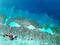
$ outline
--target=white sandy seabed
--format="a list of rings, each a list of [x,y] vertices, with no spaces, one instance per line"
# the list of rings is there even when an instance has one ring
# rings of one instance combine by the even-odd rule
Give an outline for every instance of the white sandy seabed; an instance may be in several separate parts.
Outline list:
[[[29,40],[25,40],[17,39],[11,40],[7,37],[0,36],[0,45],[40,45],[39,42],[40,41]]]

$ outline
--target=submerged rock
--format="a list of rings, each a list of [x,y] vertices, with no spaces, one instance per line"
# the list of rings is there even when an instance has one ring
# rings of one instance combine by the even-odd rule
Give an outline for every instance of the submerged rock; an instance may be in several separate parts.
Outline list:
[[[37,28],[42,27],[42,26],[38,24],[33,21],[30,20],[23,17],[15,17],[17,18],[12,18],[8,21],[7,25],[8,25],[12,22],[18,23],[19,25],[23,26],[27,26],[32,25],[36,27]]]
[[[6,16],[0,14],[0,24],[4,24],[4,23]]]
[[[8,26],[3,24],[1,25],[0,26],[0,34],[9,34],[9,31],[12,29]]]
[[[1,18],[0,23],[1,23],[0,26],[0,35],[5,34],[9,34],[17,36],[17,39],[15,43],[17,42],[19,45],[60,45],[60,35],[59,37],[60,33],[58,30],[59,29],[53,26],[52,27],[48,25],[40,25],[31,20],[24,18],[20,17],[12,18],[6,18],[3,16],[1,17],[0,15],[0,20]],[[4,23],[5,20],[6,22]],[[6,25],[4,24],[6,23]],[[7,38],[6,36],[5,38]],[[10,42],[12,42],[11,40]],[[6,20],[6,19],[7,19],[8,20]],[[19,38],[19,39],[18,40],[18,38]],[[14,41],[14,40],[13,39],[13,41]]]
[[[38,28],[47,28],[43,26],[39,25],[32,21],[24,18],[16,17],[17,18],[13,18],[8,21],[8,26],[9,25],[11,28],[10,33],[11,34],[16,35],[19,39],[24,40],[23,42],[27,40],[27,42],[28,40],[27,45],[29,41],[33,41],[34,42],[35,41],[35,45],[37,42],[36,41],[38,41],[40,43],[36,45],[58,45],[60,44],[59,41],[60,43],[60,35],[59,37],[60,33],[57,34],[57,32],[60,32],[58,30],[54,31],[55,29],[52,28],[54,27],[48,27],[50,26],[46,27],[49,28],[53,31],[54,34],[53,35],[49,33],[41,31],[43,29],[38,30]],[[16,26],[11,27],[12,26],[10,25],[9,24],[12,22],[16,22],[14,24],[15,26],[17,22],[18,25],[20,25],[20,27],[16,27]],[[48,29],[46,30],[50,31]],[[56,37],[56,35],[57,35],[57,36]],[[23,45],[24,45],[24,44],[23,43]],[[30,44],[29,43],[29,45],[30,45]],[[31,43],[31,45],[32,45],[32,44]],[[33,43],[33,45],[34,45],[34,44]]]
[[[0,15],[0,35],[9,33],[10,29],[11,28],[7,25],[5,25],[5,21],[7,17],[3,15]]]

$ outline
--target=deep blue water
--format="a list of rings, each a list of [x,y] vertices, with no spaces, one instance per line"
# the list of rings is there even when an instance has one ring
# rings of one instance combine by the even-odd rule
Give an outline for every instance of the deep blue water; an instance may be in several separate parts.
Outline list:
[[[54,19],[60,20],[60,1],[56,0],[48,0],[50,1],[46,0],[21,0],[23,1],[19,0],[16,0],[12,1],[13,3],[10,2],[10,4],[8,4],[8,7],[15,6],[15,9],[20,10],[18,9],[27,10],[33,13],[45,13],[46,12],[51,18],[53,16]]]
[[[46,13],[50,18],[54,18],[53,19],[56,23],[60,23],[60,1],[58,0],[7,0],[9,1],[6,0],[3,4],[4,7],[9,8],[13,7],[14,5],[14,11],[16,14],[19,10],[28,11],[31,13],[37,13],[35,14]],[[35,18],[34,19],[38,20],[37,19],[37,18],[40,19],[41,15],[36,15],[34,16]],[[33,17],[33,15],[31,15],[32,19]],[[15,16],[14,14],[13,16]],[[47,18],[46,17],[46,19],[47,19]]]

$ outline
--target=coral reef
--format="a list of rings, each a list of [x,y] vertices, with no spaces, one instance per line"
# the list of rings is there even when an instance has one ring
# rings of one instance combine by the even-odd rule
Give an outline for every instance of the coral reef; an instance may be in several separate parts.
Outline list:
[[[59,30],[60,30],[57,26],[53,25],[49,25],[45,24],[46,25],[40,25],[31,20],[27,19],[23,17],[18,17],[20,16],[13,18],[7,18],[10,20],[7,20],[6,24],[2,23],[4,24],[0,24],[0,32],[1,32],[0,36],[1,34],[0,38],[4,38],[2,39],[0,39],[0,44],[2,40],[6,42],[4,43],[3,41],[4,44],[2,45],[6,44],[6,45],[10,44],[11,45],[60,45],[59,41],[60,43],[60,35],[59,37],[60,33]],[[13,40],[11,40],[7,37],[3,37],[2,34],[10,34],[14,36],[14,35],[18,37]],[[3,20],[6,20],[6,17],[5,19],[1,17],[2,21],[1,20],[0,22],[3,22]],[[14,26],[11,26],[12,25]],[[10,42],[7,42],[8,41]]]

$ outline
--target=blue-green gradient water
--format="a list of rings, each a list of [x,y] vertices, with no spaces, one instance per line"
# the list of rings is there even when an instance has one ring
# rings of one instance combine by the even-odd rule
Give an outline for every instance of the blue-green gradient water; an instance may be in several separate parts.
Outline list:
[[[46,30],[44,26],[46,25],[43,25],[43,27],[41,30],[39,26],[39,30],[40,29],[37,33],[37,31],[35,32],[33,29],[34,33],[33,33],[32,32],[31,30],[31,34],[33,34],[32,36],[34,35],[35,36],[34,32],[35,33],[36,33],[36,36],[40,39],[32,40],[34,39],[31,40],[30,41],[28,36],[26,36],[28,40],[26,41],[22,39],[17,37],[17,39],[12,40],[11,41],[9,37],[5,37],[1,36],[1,33],[0,36],[0,45],[56,45],[54,44],[59,45],[60,45],[60,40],[59,42],[60,37],[59,39],[60,35],[60,31],[59,33],[60,28],[58,29],[59,28],[55,29],[55,25],[57,25],[56,27],[59,26],[60,26],[60,1],[58,0],[0,0],[0,15],[4,15],[8,17],[4,20],[4,23],[5,25],[3,26],[0,25],[1,29],[0,27],[0,31],[2,29],[2,31],[5,32],[5,30],[8,32],[7,30],[11,30],[8,28],[6,28],[5,27],[6,24],[8,23],[9,19],[13,18],[16,19],[13,17],[21,16],[19,17],[24,17],[28,19],[32,20],[39,24],[45,24],[49,27],[47,29]],[[11,22],[10,21],[9,26],[14,27],[17,25],[17,23],[13,22]],[[13,35],[15,33],[16,34],[20,33],[17,31],[21,29],[17,29],[16,33],[15,32],[14,30],[17,28],[14,29],[13,27],[13,32],[12,30],[13,34],[12,32]],[[27,32],[28,31],[26,31],[22,29],[23,30],[22,33],[23,34]],[[43,35],[40,36],[40,32],[39,31],[43,32],[41,34]],[[53,25],[52,27],[53,24],[54,24],[54,27]],[[49,28],[51,27],[52,29]],[[27,33],[26,35],[28,35]],[[3,21],[3,18],[2,19]],[[30,27],[31,29],[31,26]],[[4,28],[6,29],[4,29],[3,28]],[[53,35],[50,35],[51,34]]]
[[[56,0],[0,0],[0,13],[7,16],[12,17],[18,16],[19,15],[23,17],[29,18],[37,22],[38,23],[48,23],[49,24],[54,23],[60,25],[59,22],[60,24],[60,8],[59,4],[60,6],[60,1]]]

